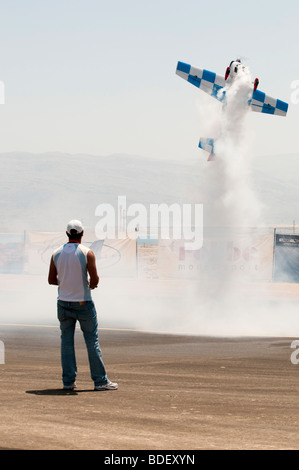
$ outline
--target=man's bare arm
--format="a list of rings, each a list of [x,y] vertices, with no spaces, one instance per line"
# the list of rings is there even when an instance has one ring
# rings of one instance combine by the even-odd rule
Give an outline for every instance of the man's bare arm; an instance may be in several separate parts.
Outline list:
[[[51,285],[58,285],[58,283],[57,272],[56,267],[54,263],[53,257],[52,255],[49,269],[48,282]]]
[[[90,283],[90,288],[93,289],[97,287],[99,282],[99,277],[97,271],[96,262],[96,258],[94,254],[90,249],[87,254],[87,268],[90,278],[89,285]]]

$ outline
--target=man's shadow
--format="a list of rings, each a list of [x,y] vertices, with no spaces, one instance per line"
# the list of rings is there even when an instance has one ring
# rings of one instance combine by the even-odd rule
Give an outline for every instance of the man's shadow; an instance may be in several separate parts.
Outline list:
[[[84,393],[93,392],[95,391],[91,389],[89,390],[80,390],[74,389],[74,390],[54,389],[45,389],[43,390],[30,390],[26,391],[26,393],[31,394],[43,396],[58,396],[73,395],[77,395],[80,393]]]

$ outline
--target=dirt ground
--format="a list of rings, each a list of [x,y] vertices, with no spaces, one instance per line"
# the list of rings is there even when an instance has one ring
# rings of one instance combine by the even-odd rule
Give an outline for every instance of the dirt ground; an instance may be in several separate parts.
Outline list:
[[[299,449],[299,443],[297,430],[299,422],[298,391],[299,387],[299,367],[291,363],[291,338],[241,338],[229,339],[151,334],[137,331],[113,330],[100,330],[100,341],[109,378],[119,383],[119,391],[94,392],[90,377],[86,350],[80,329],[76,331],[78,374],[76,391],[68,392],[61,390],[59,327],[19,326],[0,325],[0,338],[5,347],[5,364],[0,365],[0,449],[76,450],[103,449],[107,450],[228,449]]]

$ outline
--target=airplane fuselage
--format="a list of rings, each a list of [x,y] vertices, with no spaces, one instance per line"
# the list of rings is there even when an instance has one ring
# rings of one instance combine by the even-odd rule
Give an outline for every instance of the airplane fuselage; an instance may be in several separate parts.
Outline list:
[[[245,71],[247,68],[238,60],[234,61],[232,61],[226,71],[225,79],[229,82],[233,81],[240,72],[240,70]]]

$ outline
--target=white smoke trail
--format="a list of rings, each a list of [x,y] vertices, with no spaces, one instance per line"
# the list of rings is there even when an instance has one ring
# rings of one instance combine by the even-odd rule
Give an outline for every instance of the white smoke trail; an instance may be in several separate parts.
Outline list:
[[[206,182],[209,188],[204,196],[208,195],[207,222],[213,226],[230,226],[245,227],[256,225],[261,213],[261,206],[250,186],[251,141],[251,137],[246,124],[246,118],[249,111],[248,100],[252,89],[250,72],[246,69],[241,69],[231,85],[226,90],[226,102],[221,117],[219,135],[215,143],[216,162],[207,166]],[[219,128],[219,113],[215,118]]]
[[[220,266],[227,284],[228,279],[227,244],[232,242],[238,231],[243,228],[249,229],[258,225],[261,214],[261,205],[251,187],[250,180],[251,148],[250,137],[246,123],[246,118],[249,111],[248,102],[252,88],[249,70],[240,68],[237,76],[226,90],[226,103],[221,114],[219,123],[219,113],[215,117],[219,131],[215,144],[215,162],[209,162],[206,167],[205,184],[203,190],[205,227],[214,229],[206,232],[209,236],[217,237],[213,253],[210,253],[210,260],[215,266],[215,271]]]
[[[251,187],[251,136],[247,125],[246,118],[249,112],[248,101],[252,92],[251,76],[249,70],[239,68],[238,74],[225,91],[226,95],[226,103],[221,114],[217,113],[213,122],[207,101],[201,112],[201,116],[209,119],[204,128],[218,129],[218,135],[215,145],[215,161],[207,163],[205,175],[205,185],[201,190],[204,206],[204,214],[205,234],[204,245],[208,246],[209,268],[205,277],[205,286],[200,288],[194,296],[197,300],[197,304],[189,318],[193,329],[196,328],[196,313],[198,330],[210,334],[214,331],[218,333],[244,334],[247,330],[248,319],[251,311],[255,308],[251,302],[249,290],[253,288],[249,283],[251,274],[246,279],[246,288],[242,283],[236,273],[232,271],[228,248],[238,237],[242,231],[247,233],[247,241],[250,245],[250,231],[259,225],[262,215],[262,206]],[[247,290],[246,298],[243,294]]]
[[[246,125],[246,118],[249,111],[248,100],[252,91],[251,78],[249,70],[239,68],[238,74],[231,85],[226,91],[226,104],[223,111],[221,134],[215,145],[215,152],[219,161],[218,168],[222,193],[219,203],[220,205],[222,218],[226,225],[231,225],[239,227],[246,227],[255,226],[258,222],[261,212],[261,205],[250,186],[251,144],[249,131]]]

